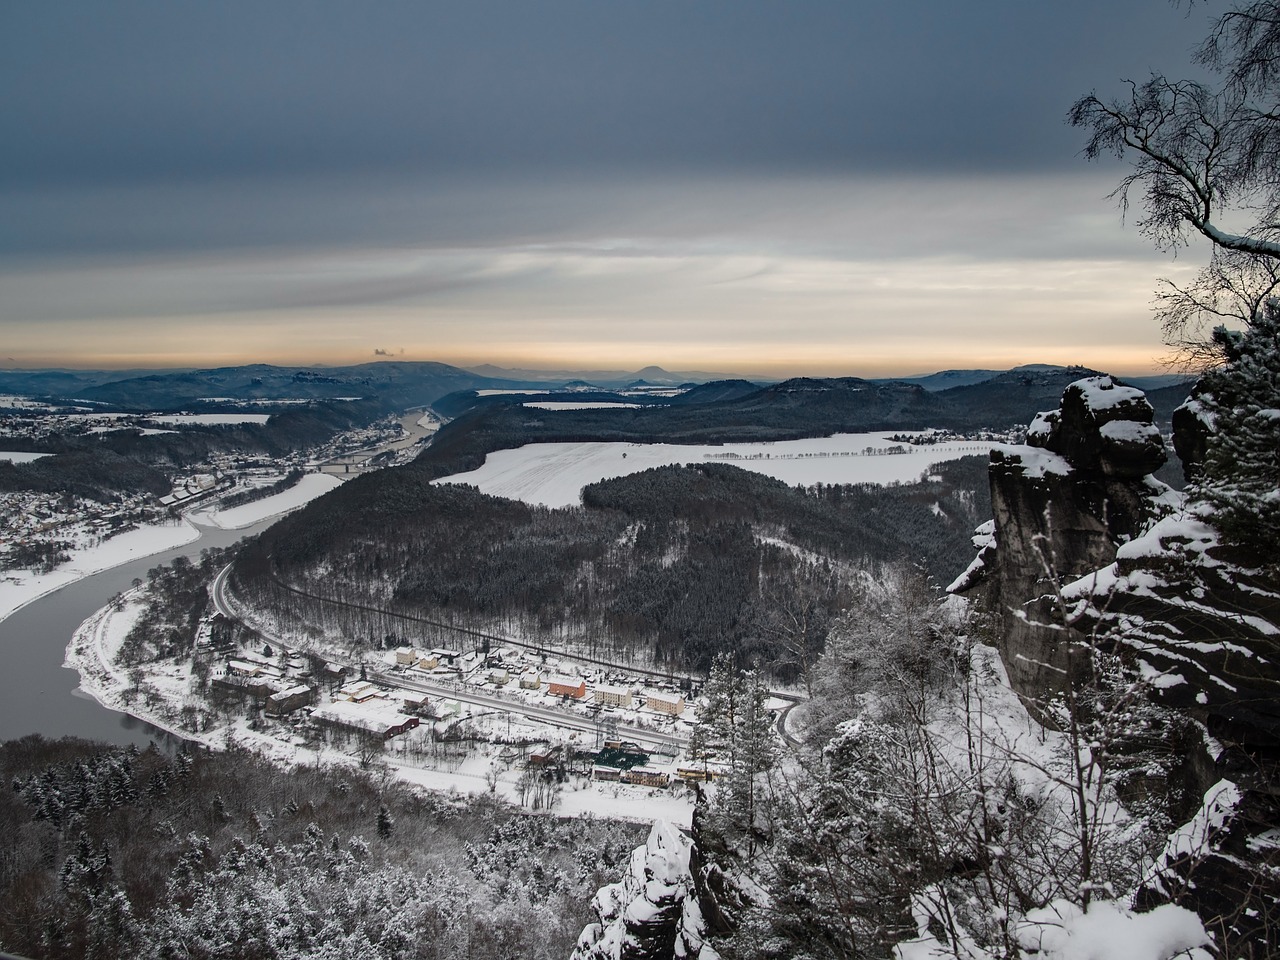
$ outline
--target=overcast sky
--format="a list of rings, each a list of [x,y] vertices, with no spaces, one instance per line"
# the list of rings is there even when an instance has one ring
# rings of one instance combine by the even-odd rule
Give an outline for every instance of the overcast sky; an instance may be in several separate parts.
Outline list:
[[[1189,50],[1205,31],[1207,11],[1153,0],[898,0],[891,3],[618,0],[185,4],[53,0],[0,6],[0,365],[211,365],[234,362],[359,362],[380,355],[470,363],[638,368],[647,364],[745,373],[910,374],[951,367],[1078,362],[1122,373],[1153,369],[1163,352],[1149,306],[1156,279],[1195,271],[1195,251],[1175,262],[1154,252],[1106,198],[1123,168],[1080,159],[1083,134],[1063,122],[1075,97],[1159,70],[1186,75]]]

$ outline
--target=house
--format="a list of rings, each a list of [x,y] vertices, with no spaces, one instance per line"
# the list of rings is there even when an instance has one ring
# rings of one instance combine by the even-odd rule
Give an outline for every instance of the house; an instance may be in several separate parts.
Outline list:
[[[582,700],[586,695],[586,682],[581,678],[554,674],[548,677],[548,692],[553,696],[563,696]]]
[[[276,692],[267,697],[264,712],[269,716],[283,716],[313,702],[315,694],[314,688],[306,685],[297,685]]]
[[[227,660],[227,672],[229,676],[250,677],[259,677],[263,672],[263,668],[261,665],[241,660]]]
[[[261,666],[237,660],[228,660],[224,674],[213,676],[212,682],[221,688],[236,690],[251,694],[257,699],[264,699],[275,691],[275,678],[268,676]]]
[[[682,714],[685,708],[685,701],[683,695],[665,692],[650,692],[646,694],[645,706],[649,709],[674,716]]]
[[[633,704],[633,694],[628,688],[606,685],[596,685],[592,691],[594,702],[607,706],[613,706],[630,708]]]
[[[532,669],[526,671],[519,676],[519,685],[522,689],[539,690],[542,682],[542,675],[540,671]]]
[[[611,782],[618,782],[621,778],[621,771],[617,768],[601,766],[593,766],[592,771],[592,780]]]
[[[671,775],[666,771],[646,766],[639,766],[621,771],[620,778],[622,782],[640,786],[657,787],[669,787],[671,780]]]
[[[716,761],[703,760],[699,761],[691,761],[677,768],[676,777],[686,783],[708,782],[727,774],[728,769],[723,763]]]
[[[394,708],[373,703],[357,703],[346,701],[336,701],[313,710],[312,719],[320,723],[347,730],[374,734],[386,739],[420,726],[419,718],[402,713]]]
[[[488,682],[496,686],[503,686],[507,684],[509,680],[509,674],[507,670],[503,668],[496,667],[489,670],[487,676]]]
[[[334,700],[358,703],[362,703],[369,700],[382,697],[382,690],[368,681],[355,681],[341,687],[334,696]]]
[[[233,641],[235,622],[221,613],[215,613],[209,619],[209,637],[210,645],[215,649],[231,645]]]
[[[560,745],[553,745],[539,750],[533,751],[529,754],[528,762],[530,766],[540,767],[552,765],[559,757],[561,750]]]
[[[396,666],[409,666],[414,664],[418,657],[417,651],[409,647],[400,647],[395,650]]]

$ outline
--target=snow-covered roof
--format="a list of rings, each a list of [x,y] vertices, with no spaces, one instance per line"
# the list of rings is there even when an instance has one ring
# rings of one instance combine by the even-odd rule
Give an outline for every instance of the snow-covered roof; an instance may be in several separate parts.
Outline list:
[[[316,709],[312,715],[314,719],[326,720],[375,732],[385,733],[394,728],[417,720],[408,715],[389,707],[360,704],[342,701],[336,701]]]
[[[613,685],[598,684],[593,687],[593,692],[609,696],[628,697],[632,695],[631,691],[627,688]]]
[[[682,694],[665,691],[647,691],[645,696],[649,699],[656,700],[673,704],[682,702],[684,698]]]
[[[313,692],[311,687],[303,684],[300,684],[279,690],[271,696],[281,700],[297,696],[309,695]]]

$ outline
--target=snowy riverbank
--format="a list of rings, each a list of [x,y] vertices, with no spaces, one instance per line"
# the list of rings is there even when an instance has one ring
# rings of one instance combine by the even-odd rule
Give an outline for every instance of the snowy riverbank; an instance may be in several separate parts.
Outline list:
[[[89,532],[81,532],[76,546],[68,551],[70,559],[48,573],[36,573],[28,568],[0,573],[0,621],[35,600],[81,579],[117,566],[192,543],[201,537],[200,525],[227,530],[241,530],[263,521],[289,513],[338,486],[342,481],[337,477],[321,474],[309,474],[293,487],[278,494],[238,507],[220,511],[215,503],[171,523],[149,524],[100,542]]]
[[[340,485],[344,481],[338,476],[317,473],[304,475],[297,484],[277,494],[239,506],[223,510],[215,503],[192,514],[193,519],[201,523],[229,530],[243,529],[267,519],[283,515],[299,508]]]
[[[200,538],[200,530],[185,519],[171,523],[146,525],[100,542],[93,542],[87,539],[69,551],[70,559],[52,571],[41,574],[28,569],[8,571],[0,575],[0,621],[17,610],[39,598],[88,576],[151,555],[156,554],[188,544]]]

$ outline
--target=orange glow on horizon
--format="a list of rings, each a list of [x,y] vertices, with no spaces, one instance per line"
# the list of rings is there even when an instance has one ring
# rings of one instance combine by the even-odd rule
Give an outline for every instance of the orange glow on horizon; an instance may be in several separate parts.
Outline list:
[[[742,344],[715,349],[633,344],[626,352],[617,351],[617,344],[523,345],[524,350],[498,350],[485,354],[479,347],[444,350],[410,349],[384,356],[338,349],[259,353],[223,352],[80,353],[56,355],[37,353],[5,357],[0,369],[204,369],[262,363],[280,366],[344,366],[378,362],[436,362],[467,368],[488,364],[504,368],[550,371],[636,371],[651,365],[673,372],[694,371],[778,380],[796,376],[885,378],[918,376],[949,369],[1006,369],[1027,364],[1079,365],[1119,375],[1147,375],[1169,372],[1168,355],[1152,355],[1150,348],[1049,347],[1033,352],[1024,348],[992,349],[979,346],[971,353],[915,354],[908,358],[881,351],[873,353],[800,345],[785,350]]]

